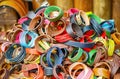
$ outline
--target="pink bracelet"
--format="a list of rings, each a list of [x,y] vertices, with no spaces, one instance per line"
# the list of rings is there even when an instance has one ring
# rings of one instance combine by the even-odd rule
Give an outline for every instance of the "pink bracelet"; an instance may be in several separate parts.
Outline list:
[[[73,15],[75,13],[79,12],[79,10],[75,8],[70,8],[68,11],[69,16]]]

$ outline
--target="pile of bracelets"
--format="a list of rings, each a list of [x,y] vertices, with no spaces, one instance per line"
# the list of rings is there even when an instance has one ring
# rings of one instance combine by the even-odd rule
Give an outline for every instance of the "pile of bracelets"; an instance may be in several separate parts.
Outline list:
[[[19,19],[18,23],[14,24],[12,28],[6,32],[3,39],[1,37],[0,42],[0,79],[120,79],[120,34],[115,27],[114,22],[114,20],[105,20],[97,16],[91,12],[84,12],[83,10],[79,10],[75,8],[70,8],[68,11],[64,12],[60,7],[56,6],[42,6],[34,12],[30,12],[25,16]]]

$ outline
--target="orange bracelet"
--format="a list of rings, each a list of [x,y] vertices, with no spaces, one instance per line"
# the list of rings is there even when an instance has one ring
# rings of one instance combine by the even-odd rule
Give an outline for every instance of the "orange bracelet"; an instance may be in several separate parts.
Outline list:
[[[101,62],[96,64],[95,65],[93,69],[93,73],[94,71],[95,76],[102,77],[109,79],[110,79],[110,75],[111,69],[109,65],[105,62]]]
[[[112,39],[114,40],[116,44],[120,45],[120,33],[116,32],[112,34],[111,35]]]

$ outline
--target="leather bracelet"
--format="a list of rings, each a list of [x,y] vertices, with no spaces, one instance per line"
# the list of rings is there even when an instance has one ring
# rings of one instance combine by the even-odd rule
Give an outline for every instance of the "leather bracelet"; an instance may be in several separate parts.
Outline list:
[[[40,62],[41,66],[45,68],[49,66],[46,66],[49,64],[45,63],[47,61],[44,61],[44,60],[46,56],[46,54],[42,54],[40,57]]]
[[[28,47],[33,47],[35,45],[34,42],[35,40],[38,36],[39,35],[32,31],[23,31],[20,35],[20,44],[25,47],[30,48]],[[31,40],[27,43],[26,39],[27,41],[26,37],[28,34],[31,38]]]
[[[66,24],[64,20],[63,19],[59,19],[61,20],[57,20],[56,22],[49,22],[51,23],[47,26],[49,27],[46,27],[46,33],[51,36],[54,36],[62,34],[65,30],[66,26]]]
[[[118,70],[119,72],[120,65],[119,60],[120,62],[120,56],[116,55],[118,54],[113,54],[113,58],[112,59],[104,60],[110,65],[111,69],[111,78],[113,78],[113,77],[117,72]]]
[[[22,29],[24,30],[28,30],[29,24],[31,21],[31,19],[29,18],[23,22],[22,25]]]
[[[69,34],[65,33],[60,35],[55,36],[55,39],[56,41],[61,43],[66,42],[70,40],[74,40],[73,39]]]
[[[0,79],[9,79],[9,71],[6,69],[4,68],[0,70]]]
[[[48,51],[46,55],[46,59],[49,67],[53,67],[55,65],[60,64],[62,63],[64,56],[64,55],[61,49],[57,47],[51,47]],[[52,63],[51,59],[52,53],[55,59],[54,60],[54,64]],[[57,50],[55,52],[57,53],[53,53],[54,50]]]
[[[25,49],[26,48],[22,47],[18,44],[12,44],[8,49],[5,54],[6,59],[10,60],[9,61],[18,63],[22,61],[24,58],[26,54]],[[17,53],[18,55],[15,56],[17,57],[12,57],[13,53],[14,54]],[[14,51],[15,50],[17,51]],[[18,53],[19,51],[19,54]]]
[[[74,23],[74,24],[78,25],[76,18],[76,14],[78,13],[74,13],[74,14],[70,16],[70,23]]]
[[[112,39],[108,39],[108,56],[112,56],[114,52],[115,44],[113,40]]]
[[[31,55],[27,54],[24,60],[24,63],[33,64],[37,64],[35,63],[39,64],[40,63],[39,59],[40,61],[40,56],[33,54],[29,54]]]
[[[85,42],[86,43],[76,42],[72,41],[69,41],[65,42],[65,44],[71,46],[81,48],[91,48],[95,45],[94,44],[93,42],[89,43]]]
[[[27,54],[31,54],[39,56],[40,55],[40,51],[39,53],[35,48],[27,48],[25,49]]]
[[[93,29],[94,29],[98,36],[101,36],[102,32],[103,32],[101,27],[100,26],[96,21],[95,19],[91,18],[90,21],[90,23]]]
[[[99,62],[103,59],[107,59],[108,58],[107,53],[107,49],[106,48],[102,46],[98,46],[97,48],[97,52],[94,60],[94,64],[98,63]]]
[[[78,61],[79,62],[83,62],[83,63],[87,62],[88,58],[89,58],[88,53],[84,51],[82,54],[82,55]]]
[[[48,43],[53,43],[53,42],[52,38],[48,35],[42,35],[38,37],[37,37],[35,41],[35,46],[36,50],[40,52],[40,53],[44,53],[50,48],[50,44]]]
[[[72,52],[73,48],[72,46],[68,46],[64,44],[58,43],[56,44],[50,44],[51,47],[55,47],[55,46],[60,48],[63,49],[67,49],[69,51],[67,52]]]
[[[41,27],[42,27],[43,22],[43,18],[39,15],[38,15],[32,19],[29,25],[28,29],[31,30],[36,30]]]
[[[1,46],[1,48],[2,52],[6,52],[6,51],[12,43],[10,42],[4,42]]]
[[[88,68],[85,64],[78,62],[73,63],[72,65],[70,65],[70,67],[69,67],[69,73],[72,79],[80,79],[81,78],[81,79],[89,79],[92,74],[92,71],[90,70],[90,68]],[[75,74],[77,71],[79,71],[79,73],[77,77],[75,77]],[[84,69],[80,72],[79,70]],[[72,72],[73,72],[74,75],[72,75]],[[75,69],[74,71],[71,70]],[[76,69],[78,69],[76,70]]]
[[[116,32],[112,34],[111,35],[112,39],[114,40],[116,44],[120,45],[120,39],[119,41],[120,33]]]
[[[65,68],[61,65],[55,65],[53,68],[53,74],[56,79],[67,79],[68,75],[67,76]],[[56,71],[59,67],[64,73],[62,76],[62,78],[61,78],[58,76]],[[59,73],[60,73],[60,72],[59,71]]]
[[[111,33],[113,30],[114,32],[114,27],[115,29],[114,24],[114,20],[107,20],[109,21],[104,21],[101,23],[100,24],[102,28]]]
[[[109,79],[110,79],[110,75],[111,69],[109,65],[105,62],[101,62],[96,64],[95,65],[93,69],[93,73],[94,71],[95,76],[102,77]],[[101,70],[101,74],[100,72]]]
[[[70,23],[66,28],[67,33],[71,36],[76,39],[78,37],[82,37],[83,35],[81,28],[77,25],[73,23]]]
[[[37,64],[31,64],[25,65],[24,63],[22,66],[22,71],[24,75],[24,76],[29,77],[30,75],[29,71],[33,69],[37,69],[35,68],[39,69],[37,70],[37,74],[34,74],[32,77],[35,79],[43,79],[43,74],[44,76],[43,71],[43,70],[41,66]]]
[[[83,26],[90,25],[88,17],[84,11],[80,10],[79,13],[76,14],[76,20],[78,24],[78,25]]]
[[[8,70],[11,68],[11,64],[10,63],[6,63],[4,59],[4,63],[3,61],[0,65],[0,69],[3,69],[4,68]]]
[[[75,8],[70,8],[68,11],[69,16],[73,15],[75,13],[79,12],[79,10]]]
[[[108,45],[106,40],[102,37],[97,37],[92,41],[95,42],[97,44],[99,42],[103,44],[103,47],[104,45],[106,49]]]
[[[89,57],[87,63],[89,66],[92,66],[94,62],[97,51],[98,50],[94,49],[92,50],[88,53]]]
[[[80,57],[81,57],[83,52],[85,52],[80,48],[76,50],[75,48],[72,53],[68,56],[68,60],[69,59],[73,62],[74,62],[78,61]]]
[[[10,68],[9,73],[10,71],[10,75],[14,73],[16,70],[17,73],[15,74],[21,73],[21,70],[22,64],[18,64],[14,65],[14,66]]]
[[[3,52],[0,52],[0,63],[1,65],[4,61],[5,57]]]
[[[45,75],[48,76],[52,76],[53,74],[53,68],[49,67],[45,67],[44,70]]]
[[[20,17],[22,18],[18,19],[18,24],[21,24],[29,19],[28,17]]]
[[[21,29],[16,29],[14,33],[13,34],[13,38],[12,36],[13,39],[11,41],[19,44],[20,42],[19,38],[20,40],[20,35],[23,30]]]
[[[45,10],[44,12],[44,16],[49,20],[54,22],[58,20],[63,16],[63,12],[59,7],[55,6],[48,6]],[[60,14],[56,15],[58,16],[50,17],[50,13],[53,12],[56,11]]]
[[[98,23],[100,24],[101,22],[101,18],[98,16],[92,13],[87,13],[88,17],[95,19],[97,22]]]

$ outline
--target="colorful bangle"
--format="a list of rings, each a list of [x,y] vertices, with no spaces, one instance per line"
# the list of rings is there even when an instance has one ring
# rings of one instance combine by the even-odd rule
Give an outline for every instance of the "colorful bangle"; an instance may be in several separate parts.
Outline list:
[[[70,53],[72,54],[68,56],[68,60],[69,59],[73,62],[74,62],[78,61],[81,56],[82,56],[83,51],[80,47],[79,49],[76,50],[75,48],[72,53]]]
[[[112,39],[108,39],[108,56],[112,56],[114,52],[115,46],[115,44],[113,40]]]
[[[44,16],[49,20],[53,22],[57,21],[58,20],[63,16],[63,12],[59,7],[55,6],[49,6],[45,9],[44,14]],[[53,11],[57,11],[59,14],[56,16],[52,18],[50,16],[51,12],[55,12]]]

